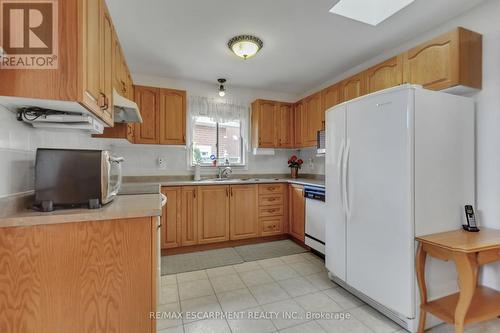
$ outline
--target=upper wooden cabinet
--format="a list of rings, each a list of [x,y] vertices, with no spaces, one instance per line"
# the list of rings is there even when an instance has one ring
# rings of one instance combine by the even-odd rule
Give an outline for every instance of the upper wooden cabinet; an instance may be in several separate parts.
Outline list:
[[[276,137],[275,120],[276,106],[277,102],[262,100],[257,100],[252,103],[251,125],[252,129],[252,148],[274,148],[276,145]]]
[[[371,93],[399,85],[403,83],[403,60],[402,56],[396,56],[382,63],[372,67],[364,72],[364,76],[366,81],[366,93]]]
[[[335,84],[331,86],[326,88],[322,91],[322,102],[323,108],[325,111],[338,104],[341,103],[342,100],[340,92],[340,86],[339,84]],[[322,115],[324,122],[324,112]]]
[[[232,185],[230,188],[230,239],[235,240],[251,238],[259,237],[259,221],[258,216],[259,212],[258,207],[258,185]]]
[[[306,123],[304,119],[305,115],[304,108],[304,102],[299,100],[294,106],[294,144],[295,148],[300,148],[304,146],[305,136],[306,131],[305,127]]]
[[[167,145],[185,145],[186,117],[186,92],[184,91],[169,89],[160,89],[159,96],[159,106],[160,134],[159,143]]]
[[[289,103],[279,103],[276,107],[275,113],[276,135],[276,147],[281,148],[294,148],[294,120],[293,105]]]
[[[139,124],[135,124],[134,135],[134,142],[140,144],[185,145],[186,117],[186,92],[178,90],[141,86],[134,86],[135,100],[141,112],[143,123]]]
[[[229,240],[230,236],[229,231],[230,227],[229,192],[229,186],[199,186],[198,191],[198,244],[204,244],[225,241]]]
[[[362,96],[366,93],[366,85],[364,73],[359,73],[345,80],[340,83],[340,93],[343,102]]]
[[[306,124],[305,129],[305,133],[303,133],[303,146],[308,147],[312,146],[316,146],[317,142],[317,132],[322,129],[322,121],[324,118],[324,110],[322,106],[322,96],[320,92],[308,97],[304,101],[304,110],[303,121],[304,119]]]
[[[167,198],[167,204],[162,208],[161,227],[161,249],[175,248],[181,245],[181,187],[163,187],[162,192]]]
[[[450,32],[440,36],[407,51],[404,55],[404,82],[421,85],[425,88],[435,90],[441,90],[458,86],[463,86],[477,89],[481,89],[482,85],[482,36],[479,34],[460,27]]]

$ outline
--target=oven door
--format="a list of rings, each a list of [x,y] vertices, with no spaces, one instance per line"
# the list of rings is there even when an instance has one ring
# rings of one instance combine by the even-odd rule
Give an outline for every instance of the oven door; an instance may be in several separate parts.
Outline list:
[[[102,204],[106,204],[110,202],[115,198],[119,191],[121,187],[122,181],[122,167],[121,163],[124,161],[123,157],[113,157],[109,151],[103,151],[102,162],[102,198]]]

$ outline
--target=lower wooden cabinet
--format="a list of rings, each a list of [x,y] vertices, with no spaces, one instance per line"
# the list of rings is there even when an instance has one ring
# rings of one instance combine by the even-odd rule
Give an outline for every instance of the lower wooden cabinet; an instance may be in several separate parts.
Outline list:
[[[258,185],[232,185],[230,188],[230,239],[235,240],[251,238],[255,238],[259,236],[258,201]]]
[[[203,244],[227,241],[230,239],[230,213],[229,186],[217,186],[202,186],[198,187],[198,244]]]
[[[198,208],[197,189],[196,185],[191,187],[182,187],[181,194],[181,246],[187,246],[194,245],[198,244]]]
[[[289,219],[290,223],[289,228],[289,233],[295,238],[301,241],[305,241],[305,205],[304,188],[303,186],[291,184],[289,187]]]
[[[166,249],[179,247],[181,244],[181,187],[163,187],[162,192],[167,198],[167,204],[163,208],[161,222],[161,248]]]

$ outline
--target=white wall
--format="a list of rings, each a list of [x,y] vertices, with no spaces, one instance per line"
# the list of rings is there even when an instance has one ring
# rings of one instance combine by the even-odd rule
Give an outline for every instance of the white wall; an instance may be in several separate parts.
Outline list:
[[[35,129],[31,126],[17,121],[14,113],[0,106],[0,197],[12,194],[33,190],[34,184],[34,161],[36,149],[40,147],[51,148],[72,148],[95,149],[105,149],[108,143],[104,140],[98,139],[92,139],[89,134],[74,132],[48,131]]]

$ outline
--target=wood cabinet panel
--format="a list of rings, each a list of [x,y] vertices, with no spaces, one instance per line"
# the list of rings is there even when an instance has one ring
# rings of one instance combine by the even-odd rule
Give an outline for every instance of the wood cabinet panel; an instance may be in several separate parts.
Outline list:
[[[324,112],[322,114],[322,120],[324,123],[325,119],[325,112],[329,109],[334,106],[342,102],[340,88],[339,84],[335,84],[325,89],[322,92],[322,100]]]
[[[26,227],[3,228],[0,234],[0,253],[3,268],[0,272],[0,309],[0,332],[38,332],[42,333],[65,332],[83,333],[90,332],[122,332],[126,333],[145,332],[156,333],[156,322],[150,319],[149,313],[156,311],[157,236],[157,227],[156,218],[147,217],[143,218],[111,220],[45,225]]]
[[[259,198],[259,205],[262,206],[277,205],[281,205],[284,203],[283,196],[282,194],[274,194],[270,195],[260,195]]]
[[[198,243],[202,244],[219,242],[229,240],[229,186],[199,186],[198,191]]]
[[[392,58],[365,71],[365,76],[367,93],[372,93],[381,90],[397,86],[403,83],[403,60],[402,56],[397,56]]]
[[[289,232],[292,236],[301,241],[305,241],[305,205],[304,190],[303,186],[295,185],[291,184],[293,185],[289,185],[289,211],[290,209],[289,217],[290,223],[289,228]]]
[[[160,127],[159,114],[159,104],[160,100],[159,95],[159,88],[139,86],[134,86],[135,96],[135,100],[141,112],[143,123],[139,124],[135,124],[134,133],[135,131],[135,143],[144,144],[159,144]]]
[[[260,220],[261,228],[261,236],[268,236],[275,235],[283,233],[283,217],[281,216],[276,216],[278,217],[263,218]]]
[[[294,106],[294,146],[297,148],[303,148],[306,140],[305,136],[306,130],[305,111],[304,102],[299,100]]]
[[[275,124],[276,102],[272,101],[258,100],[252,103],[252,148],[272,148],[276,147],[276,129]]]
[[[186,115],[186,92],[184,91],[168,89],[160,89],[159,94],[160,94],[159,98],[160,102],[159,104],[160,134],[160,144],[175,145],[185,145]]]
[[[278,148],[292,148],[294,145],[294,123],[293,108],[292,104],[286,103],[278,103],[277,108],[275,115],[276,116],[275,123],[277,126],[277,140],[276,140]]]
[[[181,204],[181,187],[163,187],[162,192],[167,198],[167,204],[162,208],[161,227],[161,248],[164,249],[179,247],[181,244],[181,213],[182,209]]]
[[[259,217],[282,216],[284,215],[284,210],[283,205],[279,205],[277,206],[261,206],[259,209]]]
[[[366,94],[366,86],[365,82],[364,73],[359,73],[345,80],[340,83],[341,90],[340,92],[343,102],[359,97]]]
[[[230,239],[234,240],[258,237],[259,233],[258,206],[258,185],[232,185],[230,188]]]
[[[310,96],[305,99],[305,112],[303,120],[306,119],[305,133],[303,133],[303,146],[307,147],[316,146],[317,144],[317,132],[322,129],[322,119],[324,119],[323,113],[321,93],[317,93],[311,96]]]
[[[113,24],[110,16],[105,4],[103,3],[103,9],[104,13],[101,15],[102,19],[102,30],[101,32],[102,36],[101,45],[102,63],[100,71],[101,79],[101,88],[104,95],[104,102],[102,118],[108,125],[113,126],[114,124],[113,92],[114,77],[113,56],[113,49],[114,37]]]
[[[260,195],[273,194],[282,194],[284,189],[284,185],[282,184],[259,184],[258,186]]]
[[[197,195],[197,187],[182,187],[181,198],[181,245],[184,246],[194,245],[198,244],[198,215],[197,208],[198,210]]]

